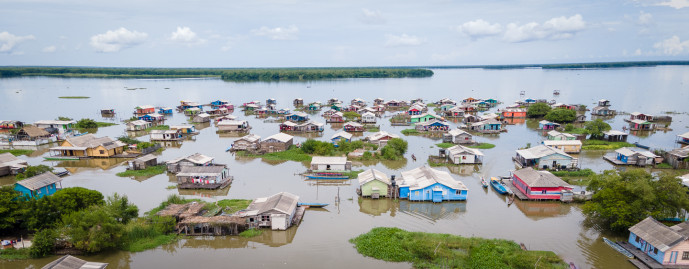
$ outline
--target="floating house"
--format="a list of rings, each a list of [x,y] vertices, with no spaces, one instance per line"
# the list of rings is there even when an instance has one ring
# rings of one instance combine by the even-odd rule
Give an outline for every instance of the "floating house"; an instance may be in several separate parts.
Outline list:
[[[322,107],[320,103],[310,103],[307,108],[307,110],[314,111],[316,111],[321,110],[321,106]]]
[[[304,122],[309,120],[308,114],[301,112],[296,112],[286,116],[285,119],[290,121],[297,122]]]
[[[366,101],[360,98],[356,98],[352,100],[351,101],[350,105],[355,105],[361,107],[366,106]]]
[[[685,169],[689,168],[689,147],[686,147],[682,148],[677,148],[667,152],[666,156],[667,156],[666,160],[668,164],[669,164],[675,169]]]
[[[23,127],[23,123],[21,121],[9,120],[0,120],[0,129],[18,129]]]
[[[170,125],[169,128],[171,130],[180,130],[182,135],[189,135],[196,134],[198,133],[194,125]]]
[[[169,115],[173,114],[173,108],[167,107],[161,107],[163,108],[159,108],[158,113],[161,114],[165,115]]]
[[[200,113],[194,116],[192,120],[193,123],[203,123],[210,122],[212,116],[204,112],[202,113]]]
[[[330,115],[326,122],[331,123],[341,123],[345,122],[343,113],[335,111],[334,113],[330,114]]]
[[[337,147],[339,142],[343,141],[346,142],[351,142],[352,134],[342,131],[333,135],[331,138],[332,143]]]
[[[361,115],[361,117],[362,123],[367,124],[375,124],[377,121],[376,116],[374,113],[370,112],[366,112]]]
[[[196,102],[186,101],[180,101],[181,105],[178,107],[183,110],[184,110],[192,108],[196,108],[201,109],[204,107],[202,105]]]
[[[146,167],[150,167],[158,165],[157,159],[156,155],[148,154],[141,157],[128,161],[128,169],[135,170],[142,170],[148,168]]]
[[[579,140],[546,140],[541,143],[544,145],[564,151],[566,153],[577,153],[581,152],[582,146],[582,142]]]
[[[304,100],[301,98],[296,98],[295,100],[294,98],[293,104],[295,108],[298,108],[303,106],[304,104]]]
[[[688,144],[689,144],[689,132],[683,134],[677,135],[677,143]]]
[[[660,157],[647,150],[637,148],[629,147],[626,147],[615,150],[615,157],[611,160],[609,156],[605,156],[607,160],[619,165],[634,165],[641,166],[652,165],[656,164],[656,158]]]
[[[181,130],[151,130],[150,133],[150,140],[153,141],[177,141],[183,139],[183,136]]]
[[[222,121],[217,123],[218,132],[247,132],[252,128],[249,125],[248,121],[242,120],[229,120],[227,121]]]
[[[355,122],[348,122],[343,125],[343,129],[348,132],[364,132],[365,130],[364,126],[362,124]]]
[[[206,166],[183,166],[176,175],[179,189],[217,189],[226,187],[233,181],[233,177],[228,175],[228,168],[224,165],[219,165]]]
[[[423,113],[423,114],[411,116],[411,123],[428,122],[426,121],[436,120],[440,120],[441,118],[435,115],[427,113]]]
[[[229,104],[230,104],[230,102],[226,100],[222,100],[221,99],[217,100],[210,102],[211,107],[214,108],[218,108],[223,107]]]
[[[616,113],[616,111],[611,109],[607,106],[597,106],[591,109],[591,115],[596,116],[614,116]]]
[[[434,169],[428,166],[423,166],[418,168],[407,171],[401,173],[401,177],[399,185],[399,198],[403,199],[407,199],[411,201],[427,201],[438,202],[447,201],[466,200],[468,190],[462,182],[454,180],[449,173]]]
[[[444,111],[444,113],[443,113],[445,117],[454,118],[459,118],[464,117],[465,113],[465,112],[461,107],[456,106]]]
[[[564,202],[569,202],[573,200],[572,187],[568,184],[558,177],[547,171],[537,171],[530,167],[517,170],[512,173],[512,184],[523,194],[530,200],[560,200]]]
[[[182,157],[172,160],[166,162],[167,170],[172,173],[178,173],[182,167],[189,166],[208,166],[213,165],[213,157],[206,156],[199,153],[197,153],[189,156]]]
[[[463,103],[467,104],[472,103],[479,101],[480,100],[472,97],[468,97],[470,98],[463,99],[462,102]]]
[[[237,117],[232,115],[225,115],[214,119],[216,124],[223,121],[229,121],[236,120]]]
[[[380,98],[376,98],[375,100],[374,98],[374,105],[383,105],[385,103],[384,99]]]
[[[469,133],[460,129],[452,129],[447,133],[443,135],[443,142],[449,143],[460,144],[472,144],[476,142],[472,139],[474,137]]]
[[[61,183],[62,179],[49,171],[44,173],[40,174],[33,177],[18,181],[14,185],[14,190],[21,192],[23,196],[30,199],[33,198],[39,198],[53,194],[62,188]]]
[[[628,137],[628,134],[624,132],[615,130],[611,130],[603,133],[604,135],[604,140],[606,140],[612,142],[626,142]]]
[[[148,121],[142,120],[134,120],[136,121],[131,121],[126,124],[126,127],[127,131],[143,131],[151,127],[152,127],[152,123]]]
[[[219,108],[213,109],[208,111],[207,114],[213,117],[228,115],[230,112],[227,108],[221,107]]]
[[[678,268],[689,265],[689,240],[689,224],[685,222],[669,227],[664,224],[657,221],[650,216],[629,228],[630,234],[627,242],[636,248],[652,259],[659,263],[658,268]],[[664,267],[662,265],[669,266]]]
[[[632,112],[630,115],[629,121],[637,120],[648,121],[652,121],[654,120],[654,116],[649,114],[646,114],[638,112]]]
[[[291,146],[293,145],[293,136],[283,133],[278,133],[264,139],[264,140],[260,142],[260,146],[261,150],[269,153],[272,152],[278,152],[287,150]]]
[[[525,118],[526,116],[527,110],[522,108],[507,108],[502,111],[502,116],[505,118]]]
[[[70,255],[65,255],[53,261],[42,267],[42,269],[105,269],[109,263],[89,262]]]
[[[295,123],[290,121],[285,121],[287,122],[284,122],[279,125],[280,131],[297,131],[297,126],[299,125]]]
[[[276,99],[272,98],[270,98],[266,100],[266,105],[276,105],[277,103]]]
[[[157,122],[164,121],[164,115],[156,113],[151,113],[153,114],[148,114],[138,117],[138,120],[141,120],[149,122]]]
[[[446,123],[441,121],[435,120],[430,120],[432,121],[420,122],[415,124],[415,128],[417,131],[432,132],[445,132],[449,130],[449,124]]]
[[[200,108],[196,107],[191,107],[193,108],[188,108],[183,110],[183,112],[185,116],[193,116],[202,112],[202,110]]]
[[[539,121],[539,129],[544,130],[554,130],[559,127],[560,127],[560,124],[551,122],[546,120],[543,120]]]
[[[135,109],[135,114],[139,114],[141,115],[146,114],[150,114],[155,113],[155,108],[151,105],[140,105],[142,106],[137,106]]]
[[[335,103],[330,106],[331,109],[333,109],[337,111],[342,111],[343,109],[343,107],[341,103]]]
[[[399,138],[399,136],[392,134],[389,133],[385,131],[380,131],[369,135],[364,138],[364,140],[377,145],[381,147],[385,146],[389,140],[395,138]]]
[[[439,149],[439,154],[441,158],[446,158],[450,163],[457,164],[482,164],[484,155],[480,150],[466,147],[461,145],[456,145],[446,149]]]
[[[36,145],[42,144],[50,142],[54,142],[55,139],[51,139],[51,134],[45,130],[32,125],[28,125],[23,127],[18,131],[16,135],[15,134],[16,140],[12,143],[17,144],[17,140],[22,141],[36,141]]]
[[[28,168],[28,163],[23,160],[18,158],[10,153],[2,153],[0,156],[0,177],[8,175],[15,175],[24,171],[27,166]]]
[[[456,107],[456,105],[450,104],[444,104],[439,106],[439,110],[443,112],[446,112],[455,107]]]
[[[323,132],[324,130],[324,124],[322,123],[310,121],[310,122],[305,123],[297,125],[294,127],[294,131],[301,132]]]
[[[442,98],[442,99],[436,102],[436,104],[441,106],[444,105],[456,105],[457,103],[457,102],[451,99],[447,98]]]
[[[424,112],[422,107],[415,105],[412,106],[412,107],[407,110],[407,115],[414,116],[423,114]]]
[[[245,211],[241,212],[240,215],[248,220],[249,227],[254,228],[270,228],[273,230],[285,230],[298,222],[299,218],[297,215],[299,214],[298,205],[299,197],[293,194],[285,192],[281,192],[268,197],[258,198],[252,201]]]
[[[539,145],[534,147],[526,149],[521,149],[516,151],[516,155],[513,159],[520,168],[530,167],[534,167],[546,169],[551,168],[563,168],[561,167],[570,168],[577,167],[578,163],[577,159],[558,149],[544,145]]]
[[[482,133],[498,133],[502,131],[502,122],[499,121],[495,119],[490,119],[488,120],[484,120],[477,122],[471,123],[469,126],[470,130],[471,130]]]
[[[45,130],[51,133],[56,133],[62,135],[66,133],[70,133],[75,127],[76,121],[71,120],[67,121],[55,120],[42,120],[34,122],[34,126]]]
[[[313,171],[351,171],[351,162],[347,161],[347,157],[332,157],[314,156],[310,165],[310,169]]]
[[[119,140],[115,140],[109,137],[96,137],[93,133],[80,136],[68,138],[57,147],[50,148],[50,152],[61,157],[89,157],[108,158],[123,153],[124,149],[127,145]]]
[[[386,110],[386,106],[382,105],[376,105],[371,108],[373,109],[377,112],[384,112]]]
[[[235,151],[255,151],[259,149],[260,147],[260,136],[253,134],[249,134],[247,135],[242,137],[234,141],[232,145],[232,150]]]
[[[387,175],[382,172],[372,168],[358,174],[359,192],[362,197],[370,197],[374,199],[377,199],[381,197],[388,197],[389,191],[392,187],[392,183],[390,179]]]
[[[558,132],[559,131],[552,130],[547,133],[547,140],[576,140],[577,138],[576,136],[571,134]]]
[[[645,120],[636,119],[629,121],[629,126],[630,130],[641,131],[646,131],[655,130],[656,128],[656,124],[650,122]]]
[[[358,112],[361,108],[360,106],[354,105],[350,105],[343,108],[345,109],[342,110],[349,112]]]

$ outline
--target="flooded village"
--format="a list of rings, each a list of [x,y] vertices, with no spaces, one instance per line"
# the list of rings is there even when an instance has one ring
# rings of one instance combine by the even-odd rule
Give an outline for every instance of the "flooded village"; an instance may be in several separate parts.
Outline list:
[[[650,172],[684,171],[683,182],[689,186],[689,105],[689,83],[686,65],[611,69],[546,70],[542,69],[435,69],[431,78],[342,79],[301,82],[229,82],[216,79],[127,79],[3,78],[0,84],[0,99],[7,101],[0,110],[0,149],[27,149],[28,155],[0,154],[0,181],[30,197],[50,196],[64,188],[82,187],[108,194],[126,195],[139,209],[139,215],[157,208],[155,215],[175,218],[174,233],[184,236],[169,244],[139,252],[116,250],[85,256],[80,255],[0,262],[8,268],[36,268],[59,261],[107,263],[109,268],[188,267],[203,259],[204,267],[223,267],[231,263],[239,267],[322,267],[408,268],[412,264],[381,261],[360,255],[348,240],[377,227],[397,227],[405,230],[513,240],[527,249],[551,251],[575,268],[678,268],[684,258],[681,251],[687,242],[686,216],[674,216],[680,221],[670,227],[651,218],[638,223],[622,236],[585,225],[581,205],[593,195],[582,179],[568,172],[643,169]],[[526,115],[532,106],[571,112],[573,119],[562,122]],[[581,132],[587,123],[599,119],[610,126],[594,139]],[[40,164],[55,170],[17,181],[14,176]],[[86,118],[115,125],[90,129],[76,128],[77,121]],[[240,210],[216,206],[234,198],[248,201]],[[172,194],[194,201],[157,207]],[[117,173],[160,169],[151,175],[121,176]],[[605,143],[627,143],[615,149],[595,148]],[[263,231],[254,237],[237,236],[248,229]],[[63,95],[90,96],[86,99],[58,99]],[[47,109],[27,109],[38,105]]]

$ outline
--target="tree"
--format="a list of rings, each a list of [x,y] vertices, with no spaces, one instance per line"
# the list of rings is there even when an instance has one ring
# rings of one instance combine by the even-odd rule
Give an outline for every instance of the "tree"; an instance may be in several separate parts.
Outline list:
[[[76,123],[76,127],[79,128],[85,128],[83,129],[90,128],[88,129],[98,128],[98,125],[96,121],[92,119],[85,118],[80,120]]]
[[[128,197],[125,195],[121,196],[115,192],[112,196],[107,197],[106,201],[105,208],[111,216],[112,216],[118,221],[123,224],[127,224],[131,220],[138,216],[138,207],[128,201]]]
[[[80,187],[69,187],[61,190],[52,195],[54,202],[60,211],[65,214],[81,210],[89,207],[93,205],[104,205],[104,197],[100,192]]]
[[[649,216],[659,219],[680,215],[685,210],[689,209],[689,198],[679,178],[674,175],[666,173],[660,175],[656,181],[650,173],[640,169],[635,169],[622,172],[611,170],[606,171],[602,174],[594,176],[587,189],[594,192],[592,199],[584,204],[583,211],[587,218],[587,222],[596,224],[605,229],[621,232]]]
[[[345,119],[350,120],[355,120],[361,118],[361,115],[356,112],[350,111],[346,111],[348,112],[343,112],[343,115]]]
[[[54,168],[44,165],[39,165],[35,166],[28,166],[25,170],[25,171],[16,175],[15,178],[16,180],[20,180],[33,177],[40,174],[47,172],[51,172],[55,169]]]
[[[57,240],[58,234],[56,230],[52,229],[44,229],[39,231],[35,234],[32,242],[32,246],[30,247],[29,252],[32,257],[37,258],[47,256],[54,253],[55,248],[55,244]]]
[[[77,249],[90,253],[94,253],[103,250],[116,247],[119,243],[124,231],[124,225],[118,222],[115,218],[110,215],[104,207],[100,206],[94,206],[89,208],[69,214],[63,216],[62,221],[65,235],[70,243]]]
[[[407,151],[408,147],[408,142],[400,138],[393,138],[388,141],[387,146],[391,146],[394,150],[395,148],[396,155],[401,156]]]
[[[547,113],[551,111],[551,107],[548,104],[544,103],[536,103],[530,105],[527,110],[527,116],[532,118],[541,117],[545,116]]]
[[[22,216],[21,212],[22,202],[18,199],[21,197],[21,193],[15,190],[14,190],[12,186],[4,186],[0,188],[0,231],[13,230],[16,226]]]
[[[332,155],[334,151],[334,145],[330,143],[322,141],[312,140],[314,139],[309,139],[303,143],[302,144],[301,148],[304,153],[308,154],[312,154],[324,156]]]
[[[603,121],[600,119],[595,119],[597,120],[587,122],[585,125],[585,128],[591,136],[592,139],[600,139],[604,137],[604,136],[603,132],[607,131],[611,129],[611,126],[607,123]]]
[[[552,110],[546,114],[545,119],[549,121],[561,123],[565,123],[572,122],[576,120],[576,112],[573,110],[568,109],[564,108],[560,108]]]
[[[55,227],[63,216],[89,207],[95,205],[104,205],[103,196],[100,192],[79,187],[72,187],[60,190],[50,196],[46,196],[39,199],[34,199],[27,201],[27,205],[23,216],[25,221],[24,226],[28,229],[37,231],[42,229]]]

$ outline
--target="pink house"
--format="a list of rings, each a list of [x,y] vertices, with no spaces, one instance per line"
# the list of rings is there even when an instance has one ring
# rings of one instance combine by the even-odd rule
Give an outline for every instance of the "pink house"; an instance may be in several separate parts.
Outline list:
[[[530,167],[514,171],[512,184],[522,193],[531,200],[552,200],[571,201],[573,196],[572,189],[569,184],[568,184],[558,177],[547,171],[538,171]]]

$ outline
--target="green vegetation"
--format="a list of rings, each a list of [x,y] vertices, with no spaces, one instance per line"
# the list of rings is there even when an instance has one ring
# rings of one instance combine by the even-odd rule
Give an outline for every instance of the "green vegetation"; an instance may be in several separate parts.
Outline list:
[[[51,172],[55,169],[54,168],[44,165],[39,165],[35,166],[28,166],[22,173],[18,173],[15,177],[16,180],[20,180],[33,177],[37,175],[39,175],[46,172]]]
[[[311,156],[303,152],[302,148],[298,148],[292,144],[288,150],[279,152],[274,152],[261,155],[256,155],[243,151],[236,152],[237,157],[238,156],[255,157],[262,158],[266,160],[271,160],[275,161],[280,160],[286,160],[300,162],[311,162]]]
[[[170,185],[166,187],[166,189],[171,190],[172,189],[176,189],[177,187],[177,185]]]
[[[625,171],[608,170],[599,175],[593,176],[587,188],[594,193],[592,199],[584,204],[582,208],[588,224],[593,224],[603,229],[619,232],[626,232],[628,228],[649,216],[660,219],[681,215],[689,209],[689,198],[681,181],[675,174],[667,173],[662,173],[656,178],[651,174],[641,169],[634,169]]]
[[[585,130],[590,134],[592,139],[602,139],[604,136],[603,132],[611,130],[611,126],[607,123],[603,121],[600,119],[596,119],[596,120],[588,122],[585,125]]]
[[[376,126],[368,125],[367,127],[365,124],[365,130],[368,132],[379,132],[380,130],[380,128]]]
[[[657,164],[654,168],[661,169],[673,169],[672,165],[671,165],[667,163],[659,163],[661,164]]]
[[[456,144],[450,143],[439,143],[435,145],[439,147],[439,148],[443,148],[446,149],[455,145]]]
[[[569,184],[584,186],[588,185],[592,177],[597,174],[592,170],[587,168],[582,170],[574,171],[552,171],[552,174],[562,178],[566,182]]]
[[[157,144],[153,142],[145,142],[125,136],[121,136],[117,138],[118,140],[129,145],[133,145],[136,144],[139,150],[147,148],[156,146]],[[162,152],[162,148],[158,150]]]
[[[32,257],[30,251],[31,250],[26,248],[20,249],[11,248],[7,249],[0,249],[0,260],[19,260],[28,259]]]
[[[393,138],[388,141],[386,145],[380,151],[382,158],[388,160],[396,160],[402,157],[406,152],[408,148],[408,142],[402,139],[398,138]]]
[[[475,144],[469,145],[466,147],[481,149],[490,149],[495,147],[495,145],[494,144],[486,143],[478,143],[480,144]]]
[[[332,155],[335,150],[334,144],[328,142],[309,139],[303,143],[302,142],[301,149],[305,154],[312,154],[322,156],[328,156]]]
[[[224,213],[228,214],[232,214],[240,210],[246,209],[252,201],[253,200],[237,199],[225,199],[218,201],[216,204],[220,207],[221,207]]]
[[[582,150],[611,150],[618,149],[624,147],[634,147],[634,145],[626,142],[611,142],[603,140],[597,140],[587,139],[589,140],[584,140],[582,144]]]
[[[530,105],[527,110],[527,116],[531,118],[543,117],[551,111],[551,107],[548,104],[544,103],[536,103]]]
[[[289,69],[242,69],[228,70],[221,75],[223,80],[238,81],[268,81],[291,80],[308,80],[329,79],[352,78],[392,78],[415,77],[429,77],[433,75],[433,71],[426,69],[392,68],[297,68],[291,68]]]
[[[117,173],[116,175],[120,177],[151,177],[156,175],[161,174],[166,172],[166,166],[164,165],[157,165],[155,166],[150,166],[144,169],[140,170],[127,170],[123,172]]]
[[[552,122],[563,123],[574,122],[576,119],[576,112],[573,110],[568,109],[564,108],[558,108],[548,112],[545,116],[545,119]]]
[[[96,121],[92,119],[84,118],[85,119],[81,119],[77,122],[75,127],[79,129],[95,129],[101,127],[106,127],[110,126],[117,125],[116,123],[104,122],[96,122]]]
[[[68,117],[58,116],[57,120],[62,121],[70,121],[74,119]]]
[[[105,122],[96,122],[98,128],[102,127],[106,127],[111,126],[118,125],[117,123]]]
[[[57,98],[66,99],[87,99],[91,97],[85,96],[61,96]]]
[[[550,268],[569,268],[555,253],[548,251],[527,251],[521,250],[520,246],[512,241],[496,239],[486,239],[474,237],[469,238],[447,234],[439,234],[416,232],[410,232],[395,228],[377,227],[368,232],[350,240],[360,254],[382,260],[393,262],[411,262],[415,268]]]
[[[171,128],[167,125],[154,125],[156,126],[152,126],[146,129],[146,131],[157,130],[168,130]]]
[[[171,243],[177,239],[178,235],[172,233],[175,226],[175,219],[172,217],[164,217],[154,216],[149,218],[140,218],[130,222],[123,228],[121,249],[132,252],[138,252],[158,247],[158,246]]]
[[[10,153],[14,155],[15,156],[25,155],[27,156],[34,152],[33,150],[17,149],[2,149],[4,150],[0,150],[0,154],[6,153]]]
[[[258,236],[262,234],[262,230],[258,229],[254,229],[252,228],[247,230],[246,230],[240,233],[239,235],[243,237],[248,238]]]
[[[343,115],[346,120],[350,121],[357,120],[361,118],[361,115],[356,112],[350,111],[345,111],[347,112],[343,112]]]
[[[421,133],[415,129],[405,129],[400,132],[404,135],[416,135]]]

